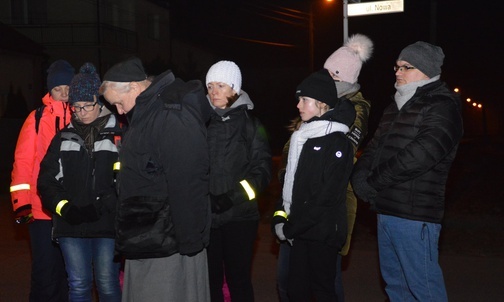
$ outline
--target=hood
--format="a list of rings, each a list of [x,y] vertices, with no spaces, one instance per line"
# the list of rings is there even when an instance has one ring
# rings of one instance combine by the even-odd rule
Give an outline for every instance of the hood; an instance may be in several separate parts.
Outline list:
[[[218,115],[223,116],[237,108],[247,107],[246,108],[246,110],[252,110],[254,109],[254,105],[249,96],[244,90],[241,90],[240,96],[237,100],[231,107],[223,109],[217,108],[211,103],[210,98],[207,93],[207,98],[208,102]]]

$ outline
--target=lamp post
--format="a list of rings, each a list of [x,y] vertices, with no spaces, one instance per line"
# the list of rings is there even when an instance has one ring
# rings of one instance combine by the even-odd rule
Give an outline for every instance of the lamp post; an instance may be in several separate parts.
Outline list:
[[[465,101],[469,105],[476,110],[481,110],[481,114],[482,130],[483,136],[487,136],[488,134],[488,129],[486,111],[486,107],[481,103],[479,103],[475,101],[469,97],[467,97]],[[460,89],[456,87],[452,90],[459,95],[461,93]]]
[[[314,23],[313,16],[313,0],[310,2],[309,21],[309,56],[310,62],[309,71],[312,72],[314,71],[314,26],[313,21]]]
[[[347,41],[348,37],[348,0],[344,0],[343,3],[343,44]]]

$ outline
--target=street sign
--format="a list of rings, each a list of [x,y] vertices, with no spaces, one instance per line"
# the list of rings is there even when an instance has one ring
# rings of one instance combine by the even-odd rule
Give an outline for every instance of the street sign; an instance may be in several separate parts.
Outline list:
[[[399,12],[404,12],[404,0],[393,0],[391,1],[379,1],[360,3],[348,3],[348,16],[356,16],[374,14],[381,14]]]

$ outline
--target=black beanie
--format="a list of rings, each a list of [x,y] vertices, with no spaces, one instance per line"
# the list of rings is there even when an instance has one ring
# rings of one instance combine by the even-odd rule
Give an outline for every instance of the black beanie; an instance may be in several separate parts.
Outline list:
[[[101,83],[95,67],[92,63],[85,63],[80,69],[78,74],[74,76],[70,84],[69,94],[69,98],[68,100],[70,104],[81,101],[84,102],[93,102],[93,96],[97,96],[97,100],[100,105],[102,104],[99,98],[99,90]]]
[[[48,75],[47,78],[47,88],[49,92],[55,87],[62,85],[69,85],[74,75],[75,70],[67,61],[63,60],[57,60],[51,64],[47,70]]]
[[[145,72],[144,68],[140,59],[136,57],[131,57],[131,58],[116,64],[109,69],[105,74],[103,78],[104,81],[119,82],[135,82],[147,80],[147,76]]]
[[[338,97],[337,90],[334,80],[326,69],[322,69],[314,73],[313,73],[302,81],[298,86],[295,95],[297,101],[300,96],[310,97],[319,101],[327,104],[331,109],[335,106],[338,101]]]

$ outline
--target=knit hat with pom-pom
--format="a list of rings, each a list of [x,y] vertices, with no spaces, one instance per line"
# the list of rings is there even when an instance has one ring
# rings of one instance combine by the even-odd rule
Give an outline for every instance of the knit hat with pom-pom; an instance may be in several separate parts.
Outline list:
[[[367,61],[371,57],[373,50],[373,43],[367,36],[360,34],[355,34],[348,39],[347,42],[328,57],[324,64],[324,68],[335,74],[341,81],[353,84],[357,82],[363,62]]]
[[[69,103],[72,104],[76,102],[93,102],[93,96],[97,96],[97,100],[100,105],[102,104],[99,98],[99,90],[101,83],[100,79],[97,73],[94,65],[90,63],[86,63],[80,67],[79,73],[75,75],[70,83],[69,94]]]

